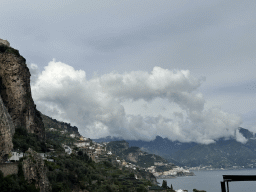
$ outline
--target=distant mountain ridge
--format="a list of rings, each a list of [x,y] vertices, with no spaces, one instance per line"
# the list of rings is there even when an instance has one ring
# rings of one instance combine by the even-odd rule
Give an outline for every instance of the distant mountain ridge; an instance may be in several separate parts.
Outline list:
[[[214,143],[206,145],[193,142],[183,143],[185,142],[174,141],[158,136],[152,141],[132,140],[126,140],[129,144],[129,146],[134,146],[139,147],[146,152],[155,154],[161,156],[174,164],[192,167],[203,166],[209,166],[215,168],[222,168],[249,167],[256,167],[256,141],[255,134],[244,128],[239,127],[238,130],[248,141],[244,144],[237,141],[234,137],[226,138],[220,138]],[[111,137],[105,137],[107,138],[95,139],[93,140],[99,142],[116,141],[121,138]]]

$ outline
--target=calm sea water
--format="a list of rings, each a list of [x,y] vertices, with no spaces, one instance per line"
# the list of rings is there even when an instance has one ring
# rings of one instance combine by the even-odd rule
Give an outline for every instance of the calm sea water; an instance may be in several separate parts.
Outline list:
[[[181,189],[186,189],[189,191],[187,192],[192,192],[194,188],[195,188],[199,190],[205,190],[208,192],[221,192],[221,190],[220,181],[224,181],[222,175],[256,175],[256,169],[245,169],[243,170],[232,170],[200,171],[194,171],[194,172],[196,176],[192,176],[180,177],[173,179],[165,179],[169,187],[172,183],[174,189],[176,190]],[[230,192],[256,192],[256,181],[248,181],[246,182],[233,182],[229,183],[229,186]],[[159,184],[161,187],[163,179],[158,179]]]

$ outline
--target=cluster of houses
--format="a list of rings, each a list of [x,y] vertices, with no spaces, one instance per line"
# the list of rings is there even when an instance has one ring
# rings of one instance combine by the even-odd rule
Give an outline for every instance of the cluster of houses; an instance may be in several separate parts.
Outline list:
[[[100,144],[93,141],[90,138],[80,137],[78,141],[74,143],[74,145],[89,156],[93,161],[98,162],[102,161],[107,159],[109,154],[108,153],[106,150],[106,144]]]
[[[88,155],[91,159],[97,163],[103,161],[105,161],[111,159],[112,162],[120,167],[124,167],[136,170],[137,168],[141,169],[140,167],[131,163],[127,162],[123,159],[121,159],[117,156],[118,157],[113,158],[112,153],[111,151],[107,151],[106,149],[107,145],[107,142],[101,144],[93,141],[90,138],[80,137],[74,134],[70,134],[71,139],[72,138],[76,138],[77,140],[73,143],[75,147],[73,150],[70,146],[63,144],[62,145],[63,149],[64,148],[66,154],[70,155],[74,152],[79,150]],[[166,166],[168,165],[162,162],[155,162],[153,166],[146,168],[142,168],[146,171],[150,172],[156,177],[164,178],[169,176],[173,176],[173,177],[177,176],[186,175],[193,175],[193,172],[191,172],[187,169],[182,168],[177,166],[167,171],[159,172],[156,171],[157,166]],[[15,151],[11,152],[11,156],[8,160],[8,162],[14,161],[18,161],[27,154],[24,154],[26,153]],[[39,153],[40,156],[45,160],[49,161],[53,161],[55,160],[51,159],[52,153]],[[55,129],[50,127],[50,131],[55,131]],[[52,149],[52,152],[54,152],[54,149]]]
[[[108,160],[108,158],[112,155],[113,155],[111,151],[108,151],[106,150],[107,142],[104,142],[101,144],[91,140],[90,138],[80,137],[79,141],[75,142],[74,145],[89,156],[94,161],[97,163],[99,162]],[[131,163],[127,162],[123,159],[120,159],[118,156],[114,159],[111,158],[112,162],[113,163],[118,165],[121,167],[125,167],[133,169],[139,168],[139,167]]]
[[[176,166],[173,168],[167,171],[159,172],[156,171],[157,166],[168,166],[168,164],[161,162],[156,162],[155,161],[154,166],[149,167],[144,170],[151,172],[155,177],[162,178],[170,178],[178,176],[193,176],[194,174],[195,173],[191,172],[189,171],[191,170],[185,169],[182,167]]]
[[[112,152],[111,151],[107,151],[106,148],[107,143],[100,144],[93,141],[89,138],[82,137],[78,138],[76,137],[78,136],[74,134],[70,134],[70,138],[77,138],[77,140],[77,141],[73,143],[79,150],[87,154],[91,159],[97,163],[98,162],[107,160],[112,154]],[[19,161],[22,158],[26,156],[26,153],[21,152],[17,151],[12,151],[8,160],[7,163]],[[37,153],[45,160],[50,161],[54,161],[54,160],[50,158],[54,153],[54,151],[55,150],[51,148],[49,149],[52,153]],[[71,155],[74,151],[78,151],[73,149],[69,146],[62,143],[62,147],[64,148],[66,154]],[[120,160],[116,159],[115,162],[116,163],[123,166],[130,167],[134,168],[135,166],[128,163],[123,160]],[[56,129],[52,128],[48,129],[51,131],[57,131]]]

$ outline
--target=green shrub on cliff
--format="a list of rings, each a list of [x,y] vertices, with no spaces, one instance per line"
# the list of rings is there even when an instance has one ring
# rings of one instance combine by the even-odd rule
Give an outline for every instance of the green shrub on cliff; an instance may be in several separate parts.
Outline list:
[[[19,149],[20,151],[24,152],[28,150],[28,148],[32,148],[34,150],[38,152],[45,152],[47,151],[46,144],[43,142],[39,141],[39,140],[35,134],[28,133],[26,129],[24,128],[17,128],[16,130],[15,128],[15,133],[13,137],[13,142],[14,148],[15,150]]]
[[[0,170],[0,188],[1,192],[38,192],[41,190],[37,189],[33,183],[28,183],[24,178],[24,177],[21,166],[19,166],[19,171],[18,175],[9,175],[5,177],[3,177],[3,174]]]

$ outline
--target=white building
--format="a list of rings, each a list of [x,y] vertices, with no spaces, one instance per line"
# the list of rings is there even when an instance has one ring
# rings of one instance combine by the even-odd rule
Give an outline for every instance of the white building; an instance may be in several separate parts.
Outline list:
[[[76,145],[78,147],[83,147],[90,146],[90,142],[84,141],[79,141],[73,144]]]
[[[63,145],[63,147],[65,151],[65,154],[66,152],[69,156],[72,152],[72,149],[68,146],[67,145]]]
[[[24,156],[24,153],[22,152],[18,153],[20,152],[12,152],[12,155],[10,159],[8,159],[9,161],[13,160],[16,161],[20,161],[18,160]]]

